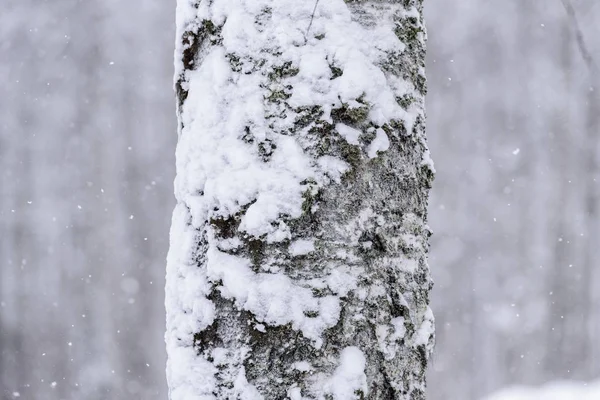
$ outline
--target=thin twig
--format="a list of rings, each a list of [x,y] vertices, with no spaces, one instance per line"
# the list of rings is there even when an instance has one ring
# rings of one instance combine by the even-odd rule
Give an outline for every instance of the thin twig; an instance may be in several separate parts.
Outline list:
[[[319,0],[316,0],[311,17],[310,22],[307,29],[305,36],[305,41],[307,41],[308,35],[313,22],[314,17],[316,12],[317,6],[319,2]]]

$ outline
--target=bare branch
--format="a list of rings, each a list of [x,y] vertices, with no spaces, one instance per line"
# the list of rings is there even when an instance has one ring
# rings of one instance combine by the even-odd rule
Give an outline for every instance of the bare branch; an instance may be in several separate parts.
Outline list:
[[[561,0],[562,3],[572,24],[576,36],[576,40],[582,57],[588,68],[593,69],[597,68],[596,64],[591,54],[588,49],[582,32],[579,25],[575,11],[572,5],[569,0]]]

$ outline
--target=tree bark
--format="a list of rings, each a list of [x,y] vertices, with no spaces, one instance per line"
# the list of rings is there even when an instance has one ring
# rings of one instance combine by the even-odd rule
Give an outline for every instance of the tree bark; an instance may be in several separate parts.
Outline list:
[[[298,2],[294,0],[178,1],[175,87],[179,122],[175,191],[178,202],[173,217],[166,286],[168,377],[171,400],[208,399],[425,399],[425,371],[434,340],[433,321],[428,295],[432,285],[426,259],[428,247],[427,200],[434,172],[425,141],[424,98],[426,88],[424,72],[425,36],[421,0]]]

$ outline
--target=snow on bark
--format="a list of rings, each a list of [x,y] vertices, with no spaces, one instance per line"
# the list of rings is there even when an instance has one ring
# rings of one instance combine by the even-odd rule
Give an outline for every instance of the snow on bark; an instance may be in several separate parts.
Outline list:
[[[433,317],[427,303],[431,282],[426,261],[428,231],[425,208],[434,171],[424,139],[424,32],[421,1],[364,1],[322,0],[316,3],[293,0],[178,0],[175,57],[175,84],[178,100],[179,136],[175,193],[178,201],[173,218],[166,285],[168,376],[171,400],[216,399],[424,399],[425,369],[433,343]]]

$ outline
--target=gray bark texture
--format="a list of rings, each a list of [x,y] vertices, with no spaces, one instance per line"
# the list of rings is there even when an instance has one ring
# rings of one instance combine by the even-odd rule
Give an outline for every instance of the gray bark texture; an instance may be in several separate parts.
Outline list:
[[[294,138],[313,161],[328,156],[349,166],[337,180],[302,180],[301,213],[281,214],[273,224],[285,224],[289,236],[279,241],[249,234],[240,226],[249,208],[256,202],[259,194],[234,212],[216,211],[197,224],[192,222],[193,206],[182,197],[177,198],[188,227],[194,231],[193,268],[205,272],[211,245],[228,255],[248,260],[253,274],[279,274],[296,286],[309,289],[314,299],[334,298],[340,304],[334,322],[321,329],[318,339],[308,337],[293,319],[281,324],[259,315],[224,288],[224,280],[208,277],[206,291],[198,295],[208,299],[214,308],[214,317],[199,329],[183,334],[174,326],[180,303],[167,301],[167,338],[170,362],[168,373],[172,399],[184,399],[181,382],[204,379],[197,370],[176,365],[175,348],[191,350],[212,375],[204,390],[189,383],[189,399],[278,399],[371,400],[425,399],[425,375],[434,340],[432,315],[428,305],[432,283],[426,258],[428,249],[427,202],[434,173],[425,141],[424,99],[426,88],[424,65],[426,36],[423,23],[421,0],[339,1],[365,31],[374,30],[382,18],[391,22],[390,28],[401,44],[396,51],[385,50],[378,60],[371,60],[389,82],[404,82],[404,90],[394,86],[395,101],[412,120],[390,119],[384,123],[371,117],[376,105],[365,95],[327,107],[317,101],[313,106],[297,106],[291,102],[295,89],[292,78],[300,73],[302,66],[292,59],[274,63],[279,53],[265,44],[264,58],[226,52],[232,74],[258,74],[266,84],[263,107],[268,128],[261,140],[252,135],[252,125],[240,133],[239,139],[255,150],[260,163],[270,164],[280,148],[275,145],[278,134]],[[189,72],[201,67],[206,54],[224,45],[222,35],[228,28],[229,19],[201,17],[180,29],[177,40],[182,49],[175,85],[177,91],[180,140],[186,133],[186,120],[182,115],[191,94]],[[355,388],[349,397],[332,383],[343,368],[340,356],[346,348],[359,349],[364,358],[363,383]],[[304,31],[305,42],[296,44],[300,48],[322,40],[316,4],[315,22],[307,33],[307,18],[298,22],[298,29]],[[189,273],[168,271],[166,289],[176,292]],[[271,29],[277,12],[265,7],[255,21],[263,29]],[[369,147],[375,140],[377,132],[385,132],[390,146],[369,157]],[[293,242],[309,238],[314,247],[310,252],[298,254],[290,249]],[[315,282],[328,282],[342,270],[348,281],[346,290]],[[351,143],[338,132],[340,125],[361,132],[357,141]],[[332,82],[343,77],[344,69],[328,58]],[[322,310],[304,311],[304,319],[318,319]],[[212,8],[214,2],[203,0],[195,6]],[[226,241],[240,243],[235,249],[219,245]],[[179,245],[172,240],[171,253]]]

